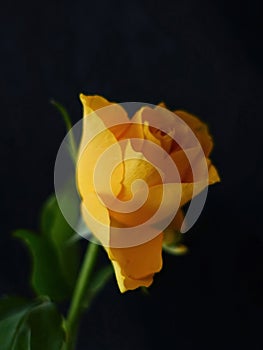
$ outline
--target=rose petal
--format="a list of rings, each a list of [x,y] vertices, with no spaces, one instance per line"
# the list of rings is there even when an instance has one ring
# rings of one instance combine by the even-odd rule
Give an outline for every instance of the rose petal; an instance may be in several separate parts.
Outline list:
[[[179,231],[181,227],[184,220],[184,213],[182,209],[180,208],[177,212],[175,216],[167,228],[167,229],[171,229]]]
[[[94,180],[94,172],[97,163],[104,152],[114,145],[114,163],[119,164],[118,171],[114,171],[114,181],[111,181],[111,190],[109,184],[109,189],[117,196],[121,189],[121,182],[123,178],[122,153],[121,147],[118,144],[118,142],[114,135],[105,125],[101,118],[99,117],[97,112],[94,112],[83,118],[83,133],[80,145],[76,172],[77,178],[77,184],[79,192],[82,198],[85,198],[86,194],[95,191]],[[88,98],[84,98],[84,109],[90,108],[87,103],[90,102]],[[98,106],[97,102],[96,106]]]
[[[84,221],[90,230],[94,235],[104,246],[108,246],[110,241],[110,220],[109,213],[107,209],[100,200],[97,194],[92,192],[86,194],[84,199],[81,204],[81,213]]]
[[[164,103],[166,102],[161,101],[163,102],[158,103],[157,107],[158,106],[163,108],[167,108],[166,104]]]
[[[143,125],[143,129],[144,139],[151,141],[160,146],[165,150],[163,151],[169,152],[174,141],[169,134],[171,127],[174,123],[175,118],[173,113],[164,108],[164,104],[160,103],[157,107],[153,109],[147,106],[143,107],[137,112],[133,118],[134,121],[137,121]],[[166,131],[160,131],[163,127]]]
[[[138,246],[127,248],[108,248],[106,249],[114,267],[117,280],[121,292],[125,292],[127,290],[131,290],[143,286],[148,287],[152,283],[154,274],[162,269],[162,246],[163,234],[160,234],[152,240],[148,242]]]
[[[178,116],[190,127],[195,134],[201,145],[206,156],[208,156],[211,152],[213,147],[213,143],[211,135],[209,133],[207,125],[200,120],[200,119],[185,111],[181,110],[176,110],[175,113]]]
[[[124,175],[122,183],[122,190],[119,196],[120,200],[128,200],[133,196],[131,191],[134,181],[140,179],[147,183],[148,187],[154,186],[154,185],[162,183],[162,180],[160,174],[156,168],[145,158],[143,153],[135,151],[132,146],[131,142],[127,142],[126,148],[125,148],[123,165],[124,167]]]
[[[106,99],[100,96],[96,95],[91,96],[89,95],[80,94],[80,96],[79,96],[83,106],[84,117],[97,110],[104,107],[109,106],[113,104],[113,102],[110,102]]]
[[[214,165],[213,166],[210,159],[207,159],[209,170],[209,185],[211,185],[221,181],[220,177],[217,171],[217,170]]]

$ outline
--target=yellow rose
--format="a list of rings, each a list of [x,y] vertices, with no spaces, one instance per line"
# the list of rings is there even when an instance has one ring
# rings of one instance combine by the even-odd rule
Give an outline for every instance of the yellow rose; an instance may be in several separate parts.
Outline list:
[[[82,202],[82,215],[87,225],[104,246],[113,265],[120,290],[122,292],[144,286],[148,287],[152,283],[154,274],[162,269],[162,245],[164,240],[171,240],[171,235],[181,229],[184,217],[181,207],[209,185],[220,181],[216,168],[212,164],[209,158],[213,145],[207,126],[196,117],[184,111],[169,112],[163,103],[155,108],[145,106],[139,109],[131,120],[122,106],[108,101],[101,96],[86,96],[81,93],[80,98],[84,108],[83,131],[77,165],[77,183]],[[203,154],[204,162],[201,162],[200,154]],[[177,141],[174,136],[177,132],[179,136]]]

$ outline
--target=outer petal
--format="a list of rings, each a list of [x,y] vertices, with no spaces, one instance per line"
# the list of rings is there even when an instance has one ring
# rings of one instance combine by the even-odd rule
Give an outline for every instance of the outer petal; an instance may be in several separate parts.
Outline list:
[[[124,292],[128,290],[132,290],[141,286],[145,286],[148,287],[152,283],[154,274],[162,269],[162,244],[163,234],[160,234],[152,240],[144,244],[129,248],[108,248],[106,249],[114,267],[117,280],[121,292]]]
[[[206,156],[208,156],[211,152],[213,147],[213,143],[211,135],[209,133],[207,125],[205,123],[201,122],[201,120],[196,117],[185,111],[180,110],[176,110],[175,113],[177,115],[187,123],[187,124],[192,130],[194,132],[200,143]]]
[[[116,164],[122,164],[122,152],[120,147],[118,146],[117,141],[112,133],[108,129],[104,129],[105,127],[103,123],[95,113],[89,117],[85,118],[86,122],[84,125],[86,135],[82,139],[77,166],[77,184],[81,197],[84,198],[90,191],[95,191],[94,184],[94,171],[101,155],[114,144],[114,157]],[[112,182],[112,192],[116,195],[121,191],[121,183],[123,176],[123,167],[120,165],[115,173],[114,182]]]
[[[81,99],[83,103],[84,111],[84,115],[88,113],[83,120],[83,133],[79,150],[78,160],[76,170],[76,177],[78,190],[83,202],[82,205],[82,212],[84,220],[95,236],[105,244],[109,241],[109,228],[110,222],[108,209],[102,203],[99,194],[104,195],[110,193],[117,197],[121,189],[121,182],[123,178],[122,151],[113,133],[106,127],[104,122],[97,111],[93,113],[93,109],[100,108],[110,104],[108,101],[98,96],[93,97],[81,95]],[[104,168],[111,165],[113,161],[117,164],[119,164],[118,168],[114,172],[114,176],[109,177],[105,185],[105,179],[104,172],[97,172],[95,178],[94,174],[100,163],[100,157],[114,145],[113,156],[110,155],[103,164]],[[99,193],[95,187],[94,177],[99,188],[104,193]]]
[[[80,99],[83,105],[83,115],[84,117],[88,116],[96,111],[96,113],[104,123],[106,127],[110,129],[110,130],[114,135],[116,139],[120,139],[121,135],[127,132],[127,130],[130,124],[129,119],[125,110],[117,103],[111,102],[106,99],[102,97],[97,95],[91,96],[87,96],[83,94],[80,94]],[[83,136],[85,138],[85,128]],[[110,107],[106,109],[105,107]],[[117,123],[113,126],[111,125]],[[103,110],[99,110],[103,108]],[[84,122],[85,124],[85,117]],[[120,122],[123,121],[123,123]]]
[[[217,170],[214,165],[213,166],[210,159],[207,159],[208,168],[209,178],[209,185],[212,185],[213,184],[221,181],[219,174],[218,174]]]
[[[83,219],[86,224],[94,235],[104,246],[108,246],[110,241],[110,220],[109,213],[106,207],[102,203],[96,193],[90,193],[87,194],[81,204],[81,211]]]
[[[173,160],[179,172],[182,183],[189,183],[193,182],[193,173],[195,173],[196,180],[200,181],[206,177],[206,168],[208,168],[209,184],[211,184],[221,181],[218,174],[210,159],[206,157],[206,163],[202,161],[202,156],[201,156],[198,148],[193,148],[191,149],[187,149],[187,153],[183,150],[175,151],[170,154],[170,156]],[[192,157],[188,158],[189,154]],[[191,159],[191,164],[190,162]]]
[[[182,182],[192,182],[193,180],[192,168],[191,168],[189,160],[185,152],[186,151],[180,150],[171,152],[170,156],[173,160],[177,167]]]
[[[97,112],[93,112],[92,108],[99,108],[105,105],[109,105],[108,101],[97,96],[93,97],[81,95],[81,99],[83,103],[84,113],[92,113],[83,118],[83,133],[79,150],[77,169],[77,184],[81,197],[85,199],[85,196],[89,193],[95,191],[93,178],[96,165],[101,155],[114,144],[114,153],[113,157],[116,164],[122,164],[122,151],[118,144],[115,136],[106,126],[104,122],[98,114]],[[112,191],[116,196],[121,191],[121,183],[123,176],[123,166],[120,165],[114,175],[114,181],[111,182]]]
[[[113,103],[102,97],[97,95],[89,96],[83,95],[85,94],[80,94],[80,99],[83,105],[83,111],[84,117],[95,111],[99,109],[110,105],[113,104]]]

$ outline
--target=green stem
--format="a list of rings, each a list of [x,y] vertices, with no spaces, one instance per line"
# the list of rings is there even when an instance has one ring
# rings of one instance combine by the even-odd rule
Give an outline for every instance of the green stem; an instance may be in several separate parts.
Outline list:
[[[87,291],[91,278],[93,270],[96,260],[98,252],[99,245],[94,243],[90,242],[86,252],[76,285],[73,295],[71,303],[66,321],[66,325],[69,335],[69,340],[67,350],[73,350],[75,343],[77,335],[79,322],[83,309],[83,300],[87,295]]]

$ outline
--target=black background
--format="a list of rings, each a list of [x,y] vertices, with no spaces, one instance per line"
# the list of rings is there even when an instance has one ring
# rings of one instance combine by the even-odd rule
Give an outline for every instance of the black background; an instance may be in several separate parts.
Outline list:
[[[260,1],[240,2],[204,1],[103,1],[94,2],[85,1],[61,2],[46,1],[39,3],[10,2],[1,7],[1,148],[1,239],[0,294],[33,295],[27,283],[30,272],[30,260],[23,245],[11,238],[12,230],[23,227],[33,229],[37,227],[38,212],[43,201],[53,190],[53,167],[58,148],[65,134],[65,128],[58,114],[48,101],[53,98],[65,104],[75,122],[81,118],[83,112],[77,94],[99,94],[113,101],[141,101],[155,104],[162,100],[171,108],[183,108],[201,117],[209,126],[215,140],[212,158],[219,170],[223,182],[210,188],[205,208],[197,224],[186,237],[191,253],[183,257],[164,256],[164,268],[156,277],[148,297],[137,291],[120,295],[113,280],[101,294],[83,320],[78,349],[132,349],[147,350],[162,347],[182,350],[195,349],[262,349],[263,276],[263,241],[261,223],[262,173],[262,112],[263,108],[262,89],[262,9]]]

